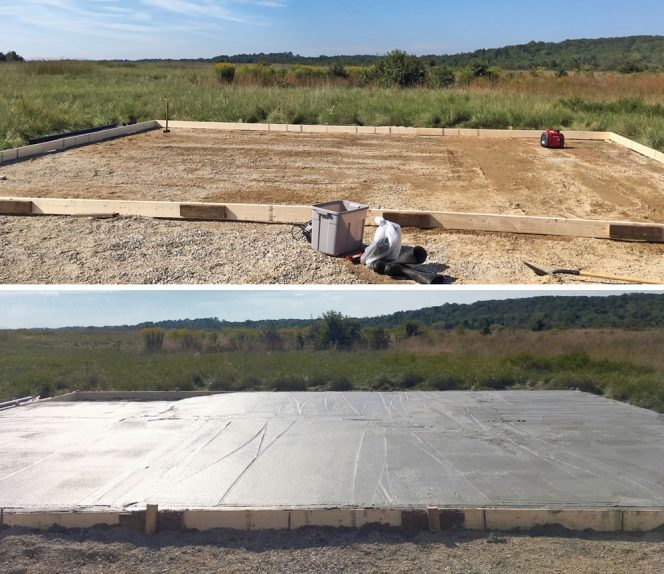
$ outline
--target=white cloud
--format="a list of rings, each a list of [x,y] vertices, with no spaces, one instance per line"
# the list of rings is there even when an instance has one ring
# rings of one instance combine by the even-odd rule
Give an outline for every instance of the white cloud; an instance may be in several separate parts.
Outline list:
[[[123,0],[23,0],[15,3],[0,3],[0,36],[7,49],[15,49],[28,57],[60,57],[59,49],[71,50],[73,45],[78,45],[80,52],[75,57],[96,57],[93,50],[98,46],[88,43],[96,39],[116,42],[125,50],[128,45],[145,46],[166,45],[165,39],[169,33],[180,36],[186,35],[189,43],[195,43],[197,35],[204,36],[213,31],[217,33],[228,24],[259,26],[266,25],[265,10],[284,8],[287,2],[280,0],[139,0],[135,2]],[[34,49],[36,39],[40,45],[49,45],[53,47],[49,54],[28,53],[24,46],[28,45]]]

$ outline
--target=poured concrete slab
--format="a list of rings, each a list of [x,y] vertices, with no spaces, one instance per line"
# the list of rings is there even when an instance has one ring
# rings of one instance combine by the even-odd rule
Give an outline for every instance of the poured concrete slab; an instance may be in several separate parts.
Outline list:
[[[653,412],[577,392],[470,392],[357,393],[239,393],[172,401],[45,402],[0,412],[0,508],[25,510],[82,509],[133,509],[155,502],[164,508],[307,507],[511,507],[584,508],[631,507],[664,508],[664,417]]]

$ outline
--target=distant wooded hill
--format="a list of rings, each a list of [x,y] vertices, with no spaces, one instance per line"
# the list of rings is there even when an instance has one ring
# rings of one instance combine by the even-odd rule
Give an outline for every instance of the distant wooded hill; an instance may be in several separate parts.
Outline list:
[[[664,69],[664,36],[631,36],[627,37],[567,40],[559,43],[535,42],[492,49],[486,49],[452,55],[430,55],[420,57],[430,62],[459,68],[467,66],[473,62],[480,61],[506,69],[523,70],[541,67],[551,69],[576,69],[591,68],[597,70],[633,72],[638,71]],[[339,63],[346,65],[372,65],[379,60],[381,56],[369,55],[304,57],[289,52],[279,53],[240,54],[232,56],[219,56],[210,60],[216,62],[226,61],[238,64],[254,63],[328,65]]]
[[[461,327],[474,330],[494,326],[501,326],[506,328],[543,330],[553,328],[584,329],[604,329],[608,328],[625,329],[664,328],[664,295],[654,294],[630,294],[610,297],[555,296],[508,300],[482,301],[467,305],[451,304],[371,318],[358,319],[362,327],[380,326],[388,328],[400,326],[411,320],[436,329],[449,330]],[[311,324],[312,320],[290,320],[230,322],[212,318],[178,321],[167,321],[140,324],[134,328],[157,327],[168,329],[193,329],[263,328],[269,325],[279,328],[302,328]]]
[[[581,69],[585,67],[600,70],[638,71],[650,69],[664,70],[664,36],[633,36],[629,37],[569,40],[558,43],[534,42],[494,49],[478,50],[474,52],[433,58],[439,63],[455,67],[464,67],[476,60],[481,60],[492,66],[498,66],[507,69],[529,69],[540,67],[555,69]]]
[[[413,320],[438,329],[453,329],[459,327],[471,329],[481,329],[488,325],[499,325],[507,328],[528,329],[568,328],[573,329],[600,329],[613,328],[626,329],[664,327],[664,295],[650,294],[631,294],[611,297],[554,296],[498,301],[482,301],[469,305],[450,304],[415,311],[401,312],[382,317],[362,320],[366,325],[392,327]]]

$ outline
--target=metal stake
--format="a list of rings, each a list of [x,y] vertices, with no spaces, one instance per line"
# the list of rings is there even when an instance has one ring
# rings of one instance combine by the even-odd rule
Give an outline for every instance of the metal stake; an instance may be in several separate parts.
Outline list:
[[[170,130],[168,126],[169,122],[169,102],[166,98],[166,124],[163,133],[170,133]]]

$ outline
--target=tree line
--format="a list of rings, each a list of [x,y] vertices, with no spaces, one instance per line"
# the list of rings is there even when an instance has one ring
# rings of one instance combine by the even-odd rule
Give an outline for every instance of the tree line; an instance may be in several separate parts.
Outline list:
[[[319,350],[384,350],[399,342],[436,332],[472,330],[487,335],[506,328],[539,331],[554,329],[636,329],[664,327],[664,295],[646,294],[631,294],[611,297],[544,297],[528,299],[500,301],[483,301],[468,305],[452,304],[368,319],[349,318],[337,311],[328,311],[314,321],[271,321],[244,323],[217,322],[219,331],[211,329],[215,320],[205,319],[202,324],[208,329],[197,328],[195,320],[184,322],[189,328],[167,329],[162,324],[144,325],[141,331],[144,349],[149,354],[165,350],[177,352]]]
[[[416,57],[428,67],[445,66],[457,69],[466,68],[479,61],[489,67],[498,67],[510,70],[529,70],[541,68],[557,71],[588,69],[602,71],[619,71],[624,73],[664,70],[664,36],[630,36],[611,38],[566,40],[558,43],[533,41],[529,43],[448,55],[427,55]],[[331,66],[338,64],[345,66],[375,66],[383,58],[373,55],[329,56],[306,57],[288,52],[273,53],[240,54],[232,56],[222,55],[207,60],[214,63],[281,65]]]
[[[439,330],[452,330],[460,327],[477,331],[488,322],[492,325],[514,329],[531,329],[534,325],[533,318],[543,318],[547,328],[588,329],[640,329],[664,327],[664,294],[635,293],[607,297],[589,296],[551,296],[516,299],[481,301],[470,304],[450,304],[411,311],[404,311],[382,316],[354,319],[362,327],[381,326],[387,328],[394,328],[412,321]],[[133,326],[138,329],[153,327],[168,329],[192,328],[207,329],[241,328],[250,330],[268,327],[285,328],[307,328],[313,321],[295,319],[231,322],[214,318],[148,323]]]
[[[0,62],[23,62],[25,59],[14,51],[10,51],[6,53],[0,52]]]

